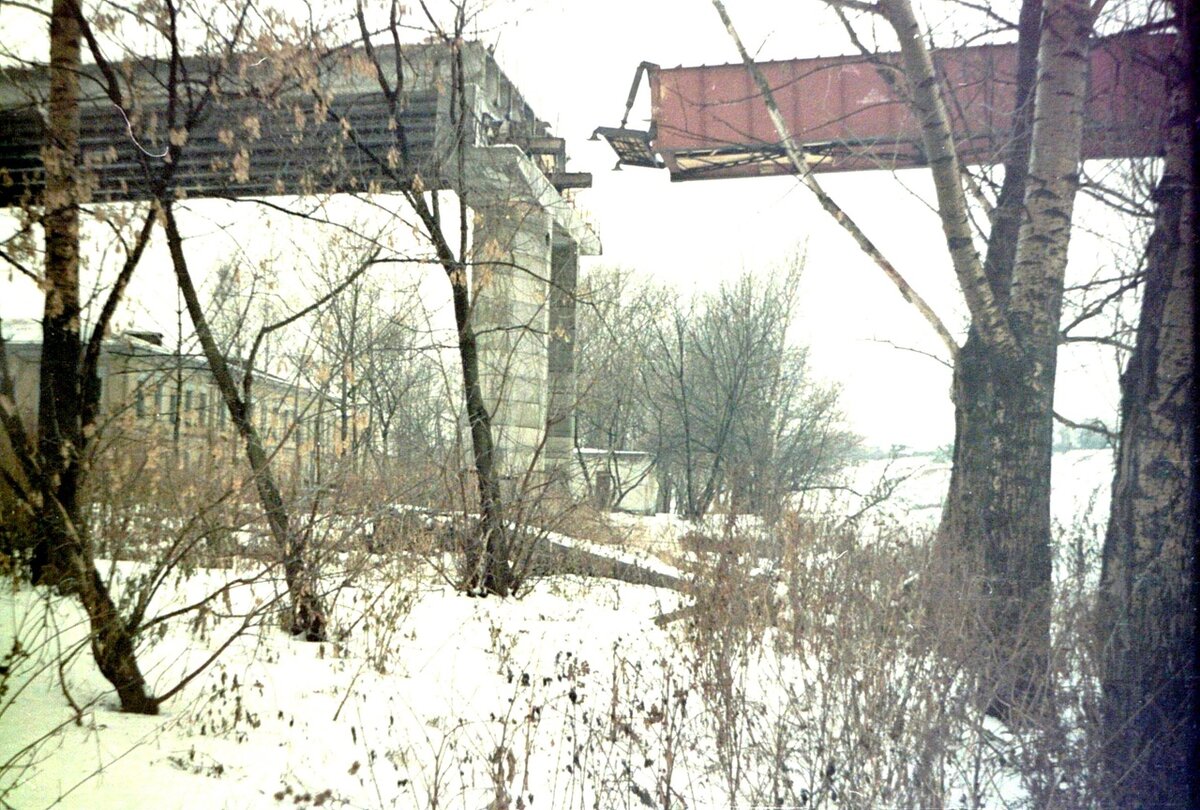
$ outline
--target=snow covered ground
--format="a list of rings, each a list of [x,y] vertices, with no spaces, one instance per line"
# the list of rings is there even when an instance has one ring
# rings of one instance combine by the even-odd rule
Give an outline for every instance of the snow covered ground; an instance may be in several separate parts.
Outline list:
[[[472,599],[455,593],[422,561],[372,559],[364,571],[330,573],[336,641],[319,645],[294,641],[281,632],[270,605],[280,584],[253,568],[198,571],[177,581],[151,613],[193,600],[237,575],[255,581],[230,591],[196,619],[164,625],[141,645],[140,660],[156,693],[168,689],[220,647],[248,614],[255,618],[213,665],[164,706],[160,717],[122,715],[86,649],[86,623],[74,603],[8,583],[0,601],[0,807],[135,808],[399,807],[534,808],[665,806],[695,808],[727,806],[732,775],[718,767],[730,728],[715,712],[703,666],[685,638],[685,621],[659,628],[653,618],[682,606],[684,597],[668,590],[570,577],[545,578],[520,600]],[[797,737],[812,733],[810,708],[824,687],[819,662],[764,647],[748,657],[738,692],[759,719],[742,730],[771,728]],[[1110,455],[1092,452],[1061,455],[1055,459],[1056,515],[1069,526],[1088,505],[1103,515]],[[903,471],[910,474],[886,508],[888,519],[928,520],[936,516],[945,482],[946,466],[906,458]],[[784,753],[790,796],[806,795],[830,807],[857,807],[852,794],[819,791],[831,783],[820,757]],[[684,527],[672,518],[618,519],[641,534],[641,549],[670,544]],[[1021,793],[1013,775],[994,763],[986,793],[990,807],[1019,804]],[[739,796],[768,795],[769,773],[747,766]],[[112,567],[117,581],[138,576],[141,566],[123,562]],[[862,492],[880,477],[880,469],[860,470]],[[740,745],[766,746],[766,740],[746,738]]]
[[[356,807],[487,806],[497,769],[521,776],[505,790],[537,797],[539,806],[558,807],[587,781],[562,770],[573,759],[573,737],[587,729],[588,713],[605,710],[612,688],[600,689],[595,675],[630,657],[650,661],[670,653],[672,642],[650,620],[677,605],[678,596],[655,589],[565,578],[543,581],[523,600],[470,599],[434,582],[433,571],[418,571],[398,585],[374,575],[338,594],[337,618],[347,637],[339,643],[307,644],[288,639],[264,615],[264,623],[233,643],[217,664],[166,706],[162,718],[121,715],[86,653],[75,656],[64,678],[74,701],[86,708],[76,727],[52,658],[83,637],[82,617],[74,605],[23,589],[3,597],[0,640],[8,651],[15,637],[31,647],[31,656],[14,662],[0,722],[0,762],[10,763],[0,781],[6,802],[20,809],[53,805],[86,808],[243,808],[303,804]],[[141,659],[158,691],[168,687],[221,643],[233,621],[213,619],[203,635],[180,628],[142,650]],[[273,596],[274,582],[238,592],[221,612],[239,612]],[[34,647],[48,618],[60,632],[55,644]],[[191,586],[213,585],[224,572],[206,572],[193,578]],[[30,758],[18,754],[31,743]]]

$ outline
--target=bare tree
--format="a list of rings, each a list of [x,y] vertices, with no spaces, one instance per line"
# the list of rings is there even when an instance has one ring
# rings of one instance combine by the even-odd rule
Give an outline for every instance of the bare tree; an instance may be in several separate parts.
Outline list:
[[[314,379],[314,383],[331,388],[338,402],[336,418],[341,448],[351,464],[356,463],[367,437],[360,434],[360,421],[354,417],[369,381],[363,362],[373,340],[378,318],[377,309],[383,304],[381,291],[370,276],[363,276],[330,300],[316,320],[314,334],[320,354],[315,360],[315,368],[324,380]],[[345,266],[358,264],[362,253],[370,249],[368,240],[346,244],[344,236],[336,234],[321,247],[308,275],[314,279],[318,295],[323,295],[341,286],[345,275]]]
[[[377,465],[372,474],[392,475],[391,460],[422,477],[437,465],[451,461],[447,427],[452,434],[454,422],[450,392],[446,391],[440,365],[442,347],[436,344],[417,280],[385,282],[375,275],[365,275],[329,301],[316,319],[312,333],[317,352],[304,363],[311,385],[332,391],[338,404],[336,418],[343,452],[361,473],[367,473],[361,463],[373,458]],[[376,239],[354,237],[348,240],[335,235],[321,250],[310,271],[317,294],[326,293],[342,285],[346,266],[356,264]]]
[[[406,48],[401,18],[404,11],[398,0],[392,0],[379,30],[380,48],[363,3],[357,2],[358,44],[387,104],[393,142],[385,158],[374,157],[415,218],[414,229],[432,252],[447,280],[455,319],[456,343],[480,516],[476,538],[465,547],[465,591],[508,596],[518,586],[513,567],[513,543],[502,494],[493,416],[485,398],[481,367],[481,338],[475,319],[482,292],[498,275],[536,275],[539,270],[525,266],[519,257],[524,222],[546,216],[537,203],[500,200],[496,210],[489,210],[489,201],[472,189],[472,176],[480,167],[467,167],[471,128],[475,125],[466,74],[468,47],[464,39],[471,18],[468,2],[452,2],[453,16],[445,25],[422,3],[421,8],[431,41],[439,43],[449,56],[449,150],[430,170],[441,174],[441,181],[453,194],[453,210],[445,210],[441,193],[429,190],[412,151],[402,114],[408,101],[405,79]],[[477,227],[484,221],[495,229],[495,236],[472,246],[469,223],[474,219]],[[349,119],[341,119],[353,142],[356,133]],[[527,332],[530,324],[513,324],[513,331]],[[530,469],[519,479],[534,486]],[[533,449],[535,465],[545,443]]]
[[[576,407],[576,447],[604,450],[607,454],[607,474],[612,486],[601,502],[618,503],[624,491],[636,482],[621,481],[620,466],[613,462],[616,451],[638,449],[658,452],[661,448],[653,402],[640,382],[645,368],[645,339],[665,306],[669,292],[665,289],[637,282],[630,271],[613,268],[598,268],[586,273],[579,285],[575,349],[578,379],[578,401]],[[604,495],[595,490],[596,485],[586,464],[581,471],[594,497]],[[666,466],[659,465],[659,476],[667,474]]]
[[[647,396],[659,418],[650,429],[658,463],[679,483],[682,514],[692,518],[702,517],[718,500],[729,510],[774,515],[790,490],[811,486],[843,464],[854,441],[842,425],[836,391],[815,383],[808,374],[805,351],[788,344],[800,269],[799,262],[785,273],[764,279],[747,274],[686,305],[676,300],[651,326],[642,373]]]
[[[925,36],[908,0],[832,0],[830,5],[884,21],[901,44],[896,63],[877,63],[882,76],[897,87],[896,72],[922,133],[950,260],[972,319],[965,345],[948,344],[955,367],[956,436],[950,490],[939,534],[942,555],[959,560],[976,586],[980,641],[988,649],[985,677],[990,712],[1015,720],[1040,709],[1047,685],[1051,590],[1050,466],[1053,426],[1053,395],[1066,262],[1075,196],[1078,187],[1089,48],[1102,2],[1024,0],[1017,25],[1018,55],[1016,102],[1012,136],[1004,157],[1004,179],[990,212],[991,228],[983,258],[976,249],[968,190],[953,138],[946,89],[936,71]],[[813,185],[801,148],[787,130],[766,81],[739,40],[719,0],[713,0],[765,100],[797,171]],[[843,17],[855,41],[859,41],[848,19]]]
[[[104,52],[100,32],[80,7],[72,3],[69,10],[96,63],[99,84],[109,101],[129,120],[127,109],[136,111],[153,100],[153,93],[163,94],[162,121],[155,114],[149,119],[167,133],[166,146],[161,155],[148,151],[138,140],[131,122],[128,129],[135,142],[144,183],[153,196],[157,215],[162,222],[175,277],[207,364],[236,429],[242,439],[266,518],[279,551],[291,599],[291,631],[312,640],[324,639],[326,620],[306,552],[306,534],[292,523],[281,491],[271,470],[269,453],[252,419],[254,363],[258,349],[270,333],[287,326],[325,302],[321,300],[295,314],[259,330],[244,364],[240,388],[230,363],[212,333],[192,275],[176,215],[178,177],[176,172],[187,152],[189,135],[224,100],[235,100],[243,96],[279,92],[279,87],[261,89],[237,74],[235,53],[246,45],[249,35],[246,23],[252,9],[250,1],[235,7],[231,19],[204,19],[202,56],[185,58],[181,16],[185,10],[173,0],[163,0],[163,25],[153,32],[163,38],[168,55],[164,62],[152,61],[122,74]],[[251,138],[256,125],[252,117],[241,122]],[[191,71],[199,69],[204,81],[198,81]],[[159,131],[152,125],[148,131],[155,136]],[[234,164],[235,177],[243,172]]]
[[[846,427],[838,388],[813,379],[805,348],[790,346],[784,349],[778,363],[775,380],[767,389],[767,396],[751,410],[735,435],[735,474],[731,475],[729,499],[734,508],[771,518],[777,517],[791,495],[826,488],[836,474],[843,470],[859,443],[859,438]]]
[[[378,326],[363,359],[365,384],[363,400],[370,414],[373,452],[384,457],[395,457],[402,463],[414,465],[424,462],[448,462],[453,451],[449,437],[455,422],[437,356],[432,354],[429,345],[422,345],[422,336],[412,323],[394,315]]]

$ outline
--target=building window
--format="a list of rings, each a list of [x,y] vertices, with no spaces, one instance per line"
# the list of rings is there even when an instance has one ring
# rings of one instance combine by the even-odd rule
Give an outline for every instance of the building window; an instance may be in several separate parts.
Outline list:
[[[198,392],[198,404],[197,408],[198,418],[198,423],[201,427],[208,428],[208,397],[207,392]]]
[[[191,389],[187,389],[184,393],[184,424],[190,427],[193,423],[193,392]]]
[[[162,386],[159,384],[155,386],[154,395],[154,418],[156,421],[160,419],[162,414],[163,398]]]
[[[138,419],[144,419],[146,416],[146,402],[145,379],[140,379],[137,385],[135,403],[135,414]]]

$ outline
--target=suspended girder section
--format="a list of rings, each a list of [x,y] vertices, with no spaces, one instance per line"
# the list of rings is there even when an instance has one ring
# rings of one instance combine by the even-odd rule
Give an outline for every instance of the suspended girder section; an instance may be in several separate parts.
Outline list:
[[[786,174],[794,171],[751,76],[743,64],[667,68],[645,63],[639,66],[626,111],[626,121],[644,72],[651,95],[651,123],[645,132],[622,126],[597,129],[595,135],[606,139],[617,153],[619,166],[666,167],[673,181]],[[897,70],[898,53],[765,62],[759,64],[793,136],[804,146],[813,171],[822,172],[901,169],[926,165],[921,130],[906,101],[881,75],[881,70]],[[1166,32],[1115,36],[1098,42],[1092,50],[1083,150],[1083,159],[1157,156],[1163,149],[1162,118],[1167,108],[1166,62],[1172,50],[1175,36]],[[960,160],[965,164],[1002,163],[1011,134],[1015,102],[1017,56],[1016,45],[985,45],[934,51],[934,63],[943,81]]]

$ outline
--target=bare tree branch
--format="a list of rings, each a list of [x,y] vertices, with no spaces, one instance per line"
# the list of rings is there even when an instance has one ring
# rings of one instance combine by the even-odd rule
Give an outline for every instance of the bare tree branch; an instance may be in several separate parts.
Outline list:
[[[948,114],[943,101],[930,53],[920,34],[920,29],[908,0],[883,0],[883,13],[900,40],[901,57],[913,100],[913,109],[919,121],[938,200],[941,223],[954,269],[973,320],[988,342],[1013,356],[1019,351],[1017,341],[997,300],[974,244],[962,182],[962,177]]]
[[[998,14],[987,4],[975,3],[968,0],[951,0],[955,4],[979,12],[1008,29],[1017,29],[1017,23]]]
[[[1131,344],[1111,336],[1092,336],[1088,335],[1076,336],[1067,336],[1065,335],[1060,338],[1060,345],[1070,344],[1089,343],[1111,346],[1125,351],[1132,352],[1135,347]]]
[[[380,249],[376,248],[369,257],[361,262],[358,268],[327,293],[291,315],[273,323],[263,326],[259,331],[253,344],[246,362],[245,372],[247,381],[243,388],[249,390],[248,382],[253,372],[254,360],[263,340],[270,334],[294,323],[315,311],[349,287],[368,269],[375,263]]]
[[[801,180],[815,195],[822,206],[855,241],[895,285],[905,300],[913,305],[937,334],[953,359],[957,357],[959,347],[953,336],[933,310],[841,207],[832,200],[812,173],[804,150],[793,137],[775,101],[771,88],[743,44],[721,0],[712,0],[714,6],[738,50],[743,62],[759,89],[776,130],[782,141],[786,152]]]
[[[81,374],[84,380],[98,379],[96,375],[103,340],[108,330],[109,324],[148,243],[157,217],[152,206],[132,248],[127,254],[126,259],[94,325],[85,350]],[[84,424],[89,424],[96,418],[99,394],[98,389],[93,396],[85,396]]]
[[[1080,430],[1084,430],[1096,433],[1106,438],[1109,442],[1115,446],[1118,440],[1118,435],[1101,422],[1097,421],[1083,423],[1074,421],[1065,417],[1055,410],[1052,415],[1057,422],[1068,427]]]
[[[931,359],[948,368],[954,367],[943,358],[929,352],[912,347],[899,344],[887,339],[871,339],[870,342],[878,343],[899,350],[914,353]]]

